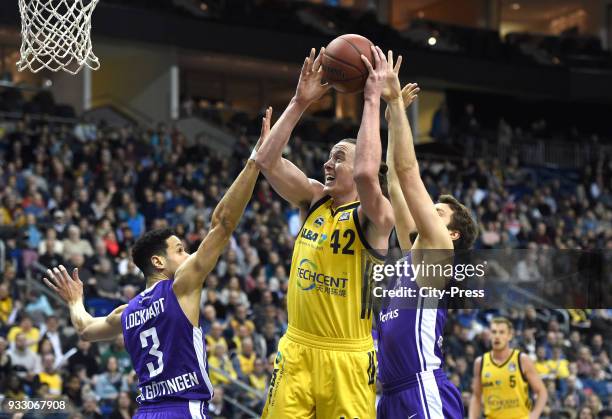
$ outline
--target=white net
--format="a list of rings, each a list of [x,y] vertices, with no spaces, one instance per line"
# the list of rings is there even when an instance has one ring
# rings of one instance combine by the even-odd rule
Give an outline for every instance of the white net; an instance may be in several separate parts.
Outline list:
[[[17,63],[18,71],[29,69],[35,73],[45,68],[54,71],[63,70],[72,74],[77,74],[84,65],[96,71],[100,66],[98,58],[93,54],[91,39],[91,20],[92,14],[99,0],[19,0],[19,5],[22,23],[22,43],[20,51],[20,59]]]

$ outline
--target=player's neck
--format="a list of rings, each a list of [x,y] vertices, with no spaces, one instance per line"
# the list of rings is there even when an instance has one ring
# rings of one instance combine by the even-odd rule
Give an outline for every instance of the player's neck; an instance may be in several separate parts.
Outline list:
[[[345,205],[359,200],[358,196],[355,192],[351,192],[349,193],[336,195],[332,195],[332,209],[336,210],[337,208]]]
[[[512,349],[508,346],[507,345],[504,349],[497,351],[494,348],[491,352],[493,359],[498,363],[500,363],[505,362],[512,352]]]
[[[158,281],[169,279],[163,274],[154,274],[147,278],[146,283],[146,289],[148,289],[155,285]]]

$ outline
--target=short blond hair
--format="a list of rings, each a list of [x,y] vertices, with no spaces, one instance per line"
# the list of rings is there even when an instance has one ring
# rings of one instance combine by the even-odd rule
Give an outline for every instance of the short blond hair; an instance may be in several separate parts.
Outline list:
[[[504,317],[496,317],[492,319],[490,323],[493,324],[503,324],[507,325],[508,329],[511,331],[515,330],[514,329],[514,327],[511,321],[508,319]]]

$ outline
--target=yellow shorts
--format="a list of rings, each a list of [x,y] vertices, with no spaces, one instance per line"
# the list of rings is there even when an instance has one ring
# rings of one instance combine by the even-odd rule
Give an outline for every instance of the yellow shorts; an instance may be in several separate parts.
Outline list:
[[[280,341],[266,402],[262,415],[262,419],[301,419],[306,418],[329,419],[368,419],[376,417],[375,407],[377,362],[371,337],[365,340],[353,341],[325,339],[296,330],[291,327]]]

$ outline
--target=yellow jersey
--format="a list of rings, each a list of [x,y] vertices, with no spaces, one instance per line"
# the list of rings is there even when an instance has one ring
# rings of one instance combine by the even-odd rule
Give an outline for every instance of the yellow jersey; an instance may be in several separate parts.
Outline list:
[[[512,353],[509,357],[503,364],[497,365],[493,360],[490,352],[485,353],[482,358],[481,369],[481,381],[482,395],[484,407],[484,414],[487,419],[528,419],[531,408],[531,401],[529,397],[528,384],[523,374],[519,360],[520,355],[520,351],[514,349]]]
[[[54,373],[50,374],[43,371],[38,374],[39,382],[42,384],[47,384],[49,387],[49,394],[53,396],[60,396],[62,392],[62,385],[63,381],[59,373]]]
[[[313,339],[319,342],[349,344],[353,341],[355,345],[367,346],[371,344],[373,296],[372,291],[372,269],[375,264],[382,263],[384,257],[369,246],[361,227],[358,214],[359,200],[333,209],[331,197],[326,196],[313,205],[308,213],[294,245],[290,275],[287,304],[288,310],[289,333],[294,335],[299,334],[303,340]]]
[[[246,355],[240,354],[238,355],[238,359],[242,374],[247,375],[251,374],[253,372],[255,360],[256,360],[256,356],[253,352],[250,357],[244,356]]]

